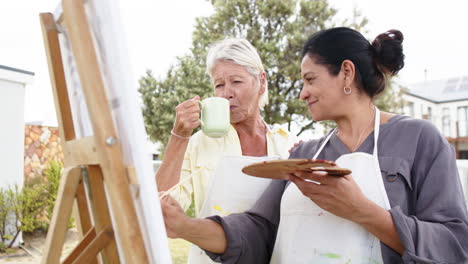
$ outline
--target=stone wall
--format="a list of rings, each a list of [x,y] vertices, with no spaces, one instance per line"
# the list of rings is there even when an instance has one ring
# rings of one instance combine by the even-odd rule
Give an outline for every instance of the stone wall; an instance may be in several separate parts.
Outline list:
[[[51,160],[59,161],[63,163],[63,154],[61,144],[60,145],[61,140],[59,136],[58,128],[34,125],[25,125],[24,162],[24,177],[26,183],[38,177],[43,177],[42,172]]]

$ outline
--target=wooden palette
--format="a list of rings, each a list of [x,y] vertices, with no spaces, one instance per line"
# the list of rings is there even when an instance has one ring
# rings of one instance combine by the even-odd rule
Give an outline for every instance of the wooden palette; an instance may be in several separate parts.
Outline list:
[[[241,171],[246,174],[257,177],[275,179],[282,179],[287,180],[290,174],[299,171],[307,172],[320,171],[326,171],[328,175],[335,176],[342,176],[346,175],[351,174],[351,170],[343,168],[338,167],[335,162],[331,161],[324,160],[302,159],[289,159],[287,160],[280,160],[264,161],[259,163],[255,163],[245,167]]]

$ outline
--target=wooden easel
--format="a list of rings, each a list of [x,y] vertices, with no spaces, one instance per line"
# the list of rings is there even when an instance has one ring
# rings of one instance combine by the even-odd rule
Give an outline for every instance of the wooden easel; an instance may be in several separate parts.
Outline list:
[[[57,112],[64,155],[64,170],[60,184],[58,195],[47,237],[42,264],[60,263],[61,254],[74,201],[76,200],[79,216],[76,223],[83,236],[81,241],[72,252],[62,263],[98,263],[99,252],[103,263],[120,263],[119,256],[127,263],[136,264],[149,262],[129,186],[136,181],[132,170],[124,167],[122,152],[116,133],[106,95],[102,77],[91,35],[90,26],[86,17],[83,0],[62,0],[63,14],[57,22],[67,27],[72,50],[75,56],[78,72],[94,132],[93,136],[77,139],[72,117],[70,102],[67,90],[56,21],[51,13],[41,13],[40,17]],[[118,250],[114,233],[118,235],[121,251]],[[112,209],[113,225],[109,209]]]

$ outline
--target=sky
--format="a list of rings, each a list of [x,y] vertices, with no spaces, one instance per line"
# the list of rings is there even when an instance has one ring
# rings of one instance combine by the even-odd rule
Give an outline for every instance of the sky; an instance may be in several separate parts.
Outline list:
[[[393,28],[398,29],[403,32],[405,38],[403,44],[406,57],[405,68],[399,73],[399,82],[405,85],[422,81],[426,78],[432,80],[468,75],[468,29],[468,0],[420,1],[394,0],[390,1],[374,0],[329,0],[330,4],[338,10],[337,21],[351,17],[353,7],[358,7],[369,20],[368,28],[369,32],[364,34],[370,41],[379,34]],[[196,17],[211,15],[213,11],[207,0],[120,0],[123,26],[122,33],[126,34],[133,71],[139,76],[143,75],[147,69],[151,69],[156,76],[164,76],[169,67],[176,62],[176,57],[187,53],[191,44],[191,37]],[[42,12],[53,12],[60,1],[54,0],[17,0],[13,1],[1,1],[0,6],[0,64],[34,72],[35,80],[33,84],[27,87],[25,102],[25,122],[39,121],[46,125],[56,124],[52,95],[38,14]],[[44,103],[37,105],[39,99]]]

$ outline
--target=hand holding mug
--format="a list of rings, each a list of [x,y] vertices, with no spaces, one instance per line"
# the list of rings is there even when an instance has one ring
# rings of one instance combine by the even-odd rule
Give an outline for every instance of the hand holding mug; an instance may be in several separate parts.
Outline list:
[[[194,98],[183,102],[176,107],[176,120],[174,125],[173,132],[178,135],[184,137],[190,137],[194,129],[201,125],[203,133],[211,137],[216,138],[224,136],[229,131],[230,123],[230,113],[229,102],[227,99],[220,97],[210,97],[200,101],[200,96],[195,96]]]
[[[185,137],[190,137],[194,129],[200,126],[201,122],[200,121],[200,111],[201,111],[199,103],[200,97],[196,96],[193,98],[185,101],[179,104],[176,108],[176,118],[173,130],[175,134]]]

